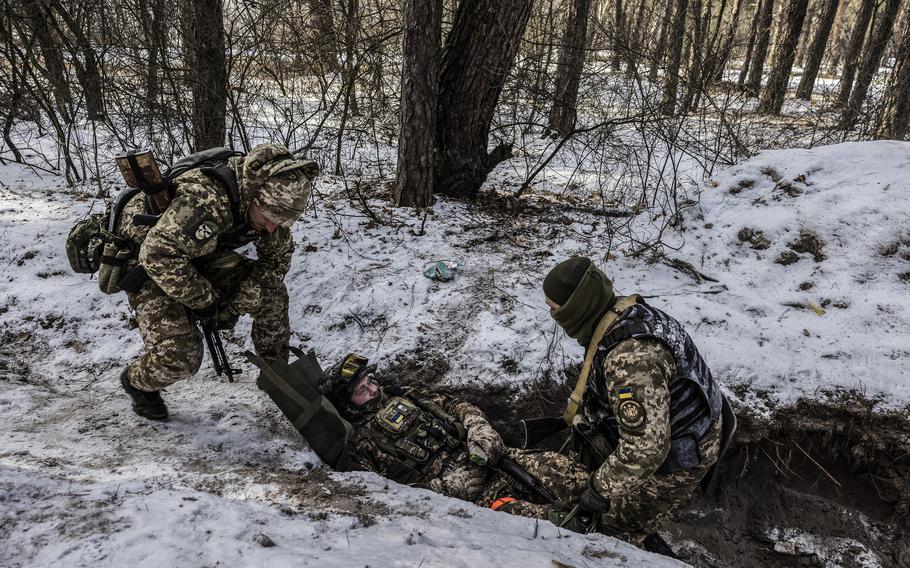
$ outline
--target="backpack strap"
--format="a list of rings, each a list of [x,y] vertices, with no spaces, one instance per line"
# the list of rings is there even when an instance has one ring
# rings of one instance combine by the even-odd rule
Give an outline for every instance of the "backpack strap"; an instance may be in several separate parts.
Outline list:
[[[233,169],[226,164],[222,164],[212,167],[202,167],[201,172],[219,183],[227,193],[230,203],[232,218],[234,227],[240,226],[244,221],[240,211],[240,199],[239,188],[236,175]]]

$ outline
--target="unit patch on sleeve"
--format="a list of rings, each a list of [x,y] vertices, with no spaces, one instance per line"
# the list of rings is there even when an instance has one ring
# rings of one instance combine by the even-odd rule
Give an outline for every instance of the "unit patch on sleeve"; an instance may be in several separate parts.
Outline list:
[[[199,243],[204,242],[213,237],[218,231],[218,225],[213,221],[209,220],[205,220],[197,226],[194,232],[194,237]]]
[[[630,398],[622,401],[619,405],[617,413],[617,417],[622,426],[631,429],[635,429],[641,427],[646,422],[645,410],[641,403]]]

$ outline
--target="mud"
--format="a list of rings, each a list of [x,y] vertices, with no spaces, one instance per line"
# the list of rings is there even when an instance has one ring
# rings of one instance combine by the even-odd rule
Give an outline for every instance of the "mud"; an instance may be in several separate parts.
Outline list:
[[[876,403],[860,396],[843,394],[824,401],[804,401],[778,410],[769,417],[756,417],[747,409],[737,409],[739,424],[735,440],[719,467],[719,475],[708,494],[699,496],[666,528],[665,536],[686,561],[697,567],[910,567],[910,423],[907,412],[877,412]],[[578,368],[572,367],[556,377],[546,377],[522,389],[510,385],[466,384],[447,391],[471,401],[485,411],[510,446],[520,443],[519,418],[561,414]],[[419,361],[409,358],[398,361],[384,373],[386,381],[437,388],[448,367],[442,356],[424,352]],[[548,441],[551,448],[559,444],[559,439]]]

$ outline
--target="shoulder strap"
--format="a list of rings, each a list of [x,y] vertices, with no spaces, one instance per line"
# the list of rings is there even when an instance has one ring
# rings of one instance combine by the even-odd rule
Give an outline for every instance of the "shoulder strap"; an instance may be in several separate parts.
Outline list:
[[[640,298],[637,294],[618,298],[597,325],[587,350],[583,365],[577,382],[574,389],[569,398],[563,419],[569,427],[573,426],[578,409],[584,394],[594,358],[601,340],[611,326],[630,308],[637,303]]]
[[[234,227],[238,227],[243,221],[240,212],[240,202],[239,189],[235,172],[228,165],[224,164],[213,167],[201,167],[202,173],[217,181],[223,187],[229,198],[233,223]]]

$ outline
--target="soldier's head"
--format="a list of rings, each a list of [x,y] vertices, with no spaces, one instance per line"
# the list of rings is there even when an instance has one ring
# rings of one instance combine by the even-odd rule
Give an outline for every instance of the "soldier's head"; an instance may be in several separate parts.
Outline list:
[[[320,391],[336,408],[339,412],[350,418],[362,414],[375,412],[382,397],[382,388],[374,377],[375,365],[369,365],[368,359],[352,352],[324,373],[320,386]]]
[[[577,340],[582,346],[587,347],[596,325],[616,299],[610,279],[587,257],[573,257],[558,264],[546,275],[543,285],[546,303],[550,309],[550,314],[569,336]]]
[[[272,233],[279,227],[290,227],[304,212],[312,190],[311,180],[318,172],[318,167],[314,162],[297,160],[284,146],[273,144],[262,144],[254,148],[244,157],[235,163],[242,201],[248,205],[247,213],[248,221],[251,227],[261,233]]]

